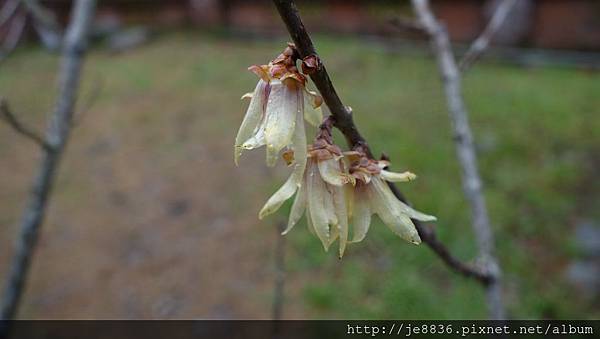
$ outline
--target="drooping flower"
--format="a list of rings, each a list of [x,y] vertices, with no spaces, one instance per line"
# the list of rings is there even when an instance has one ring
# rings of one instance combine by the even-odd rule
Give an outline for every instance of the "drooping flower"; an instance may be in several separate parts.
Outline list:
[[[339,256],[342,257],[348,241],[348,216],[345,184],[354,183],[354,178],[345,172],[340,148],[333,144],[331,136],[331,126],[324,123],[313,145],[309,146],[307,163],[302,172],[299,171],[301,166],[297,167],[288,180],[267,202],[258,215],[260,219],[276,211],[287,199],[296,194],[291,210],[287,227],[283,234],[287,234],[305,213],[309,230],[319,238],[326,251],[339,237]]]
[[[266,145],[267,151],[266,161],[269,166],[273,166],[278,158],[279,152],[285,148],[298,153],[297,149],[307,146],[295,144],[295,132],[303,123],[302,118],[298,121],[297,116],[304,117],[308,122],[316,126],[321,122],[322,113],[319,108],[322,102],[322,98],[314,92],[310,91],[306,88],[307,78],[299,72],[296,66],[296,62],[298,58],[293,44],[289,44],[287,48],[276,58],[266,65],[248,67],[260,78],[253,93],[246,94],[242,97],[251,99],[245,116],[237,135],[234,148],[234,159],[236,164],[243,151],[257,148]]]
[[[363,240],[369,229],[372,214],[377,214],[380,218],[393,232],[411,243],[420,244],[421,240],[411,218],[422,221],[433,221],[437,218],[418,211],[405,204],[396,198],[386,182],[404,182],[414,180],[417,176],[410,172],[396,173],[385,170],[390,162],[384,160],[376,161],[367,157],[359,146],[358,151],[346,152],[346,157],[350,162],[349,173],[357,180],[353,190],[350,214],[353,226],[353,235],[351,243],[359,242]]]

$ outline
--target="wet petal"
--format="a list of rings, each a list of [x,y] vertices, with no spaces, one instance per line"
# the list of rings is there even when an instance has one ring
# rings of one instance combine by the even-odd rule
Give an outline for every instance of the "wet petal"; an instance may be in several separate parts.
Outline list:
[[[266,91],[267,83],[260,79],[251,97],[251,100],[235,140],[234,155],[234,160],[237,165],[240,156],[244,148],[242,144],[255,135],[258,130],[259,125],[264,116],[264,104],[266,101]]]
[[[303,102],[301,100],[301,89],[298,87],[291,89],[280,81],[271,81],[271,89],[266,108],[265,136],[267,147],[267,165],[273,166],[277,160],[279,151],[291,143],[296,123],[296,115],[301,114]]]
[[[353,228],[353,235],[351,243],[361,242],[365,237],[369,229],[370,225],[372,212],[369,204],[369,200],[368,193],[366,190],[368,186],[362,185],[356,187],[356,190],[354,195],[353,214],[352,218]]]
[[[404,182],[411,181],[416,179],[416,175],[413,173],[407,171],[407,172],[400,173],[392,172],[385,170],[381,170],[380,174],[381,178],[387,181],[392,182]]]
[[[371,206],[385,224],[396,234],[406,240],[415,244],[419,244],[421,240],[415,227],[410,218],[401,208],[401,203],[392,193],[387,185],[379,177],[373,177],[373,178],[367,189],[370,197]]]

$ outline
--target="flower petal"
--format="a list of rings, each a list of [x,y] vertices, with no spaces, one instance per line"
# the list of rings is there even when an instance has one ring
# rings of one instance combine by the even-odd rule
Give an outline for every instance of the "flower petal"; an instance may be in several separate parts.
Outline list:
[[[300,219],[304,213],[306,206],[306,190],[304,185],[301,185],[298,190],[291,209],[289,217],[288,222],[287,228],[282,232],[282,236],[288,233]]]
[[[241,146],[242,149],[249,150],[255,149],[265,145],[266,144],[265,135],[265,127],[264,120],[261,124],[250,138],[244,142]]]
[[[252,137],[259,129],[259,125],[264,116],[264,110],[266,99],[266,88],[268,84],[264,80],[259,80],[251,97],[251,100],[235,140],[234,155],[234,160],[237,166],[240,155],[244,148],[243,143]]]
[[[385,170],[381,170],[380,174],[381,178],[389,182],[405,182],[415,180],[417,176],[413,173],[407,171],[407,172],[400,173],[392,172]]]
[[[369,229],[370,225],[372,212],[370,207],[368,194],[366,185],[360,185],[356,186],[356,190],[354,194],[352,224],[353,222],[353,236],[350,242],[354,243],[362,241],[365,237]]]
[[[332,204],[330,195],[326,188],[325,183],[320,176],[317,165],[315,164],[313,160],[309,160],[307,166],[306,181],[307,204],[308,216],[311,220],[314,229],[317,236],[321,241],[326,251],[329,246],[330,233],[329,230],[330,216]]]
[[[298,181],[300,182],[304,175],[307,162],[307,143],[304,123],[303,118],[301,114],[296,114],[296,127],[294,131],[291,148],[293,149],[294,153],[295,168],[294,173],[299,176]]]
[[[338,186],[342,186],[350,181],[349,176],[341,172],[341,169],[338,161],[334,159],[328,159],[326,160],[318,161],[318,165],[320,174],[323,179],[328,183],[332,185]]]
[[[273,213],[279,209],[281,205],[295,193],[298,188],[300,183],[298,177],[295,173],[293,173],[284,184],[266,203],[259,213],[259,219],[263,219],[264,217]]]
[[[337,216],[337,224],[333,227],[337,229],[339,233],[339,257],[342,258],[348,241],[348,213],[346,204],[346,200],[344,187],[338,187],[334,186],[330,188],[332,193],[336,216]]]
[[[295,89],[291,89],[280,81],[272,81],[270,93],[266,108],[265,138],[267,145],[267,165],[274,166],[278,158],[279,151],[290,144],[296,124],[296,115],[301,114],[303,102],[301,100],[301,89],[297,85]]]
[[[315,92],[305,89],[304,94],[304,116],[305,120],[315,127],[320,125],[323,120],[323,112],[321,108],[321,105],[323,101],[322,97]]]
[[[372,208],[379,216],[384,223],[396,234],[406,240],[415,244],[419,244],[421,240],[415,227],[410,218],[401,207],[401,202],[393,195],[388,186],[384,183],[382,179],[378,177],[373,177],[371,182],[367,188],[368,190]]]

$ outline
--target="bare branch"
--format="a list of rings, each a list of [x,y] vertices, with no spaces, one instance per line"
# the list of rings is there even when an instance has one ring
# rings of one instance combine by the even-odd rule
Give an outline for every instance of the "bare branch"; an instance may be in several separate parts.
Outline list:
[[[398,16],[393,18],[389,21],[392,25],[400,30],[421,35],[426,34],[423,26],[415,19],[402,16]]]
[[[52,12],[40,4],[38,0],[21,0],[25,5],[34,18],[36,22],[45,27],[56,32],[60,32],[60,26],[53,12]]]
[[[369,157],[374,158],[368,147],[366,140],[362,137],[353,121],[352,112],[348,107],[344,105],[335,90],[324,65],[321,60],[316,70],[310,77],[323,97],[334,118],[334,126],[338,128],[345,137],[350,147],[363,145]],[[290,0],[273,0],[291,36],[302,59],[311,55],[317,55],[311,40],[301,20],[295,3]],[[435,237],[435,232],[417,220],[413,220],[421,238],[440,258],[454,270],[468,277],[472,277],[486,285],[491,277],[487,272],[482,272],[461,262],[451,254],[447,248]],[[408,204],[406,200],[394,185],[390,183],[394,193],[399,199]]]
[[[92,108],[96,103],[100,96],[104,88],[105,83],[102,77],[98,77],[93,86],[89,94],[85,99],[81,107],[75,114],[73,118],[72,125],[76,126],[82,121],[84,117]]]
[[[473,230],[476,236],[480,256],[486,270],[492,278],[487,286],[487,294],[490,316],[495,319],[504,319],[504,310],[502,299],[500,280],[500,269],[494,254],[494,241],[486,205],[482,190],[482,185],[478,169],[472,134],[469,124],[467,110],[463,101],[462,93],[461,78],[451,47],[446,28],[437,21],[430,8],[428,0],[412,0],[415,12],[421,23],[430,35],[433,48],[437,58],[438,65],[444,84],[448,107],[454,130],[457,155],[461,166],[462,172],[463,189],[471,209]]]
[[[20,4],[20,0],[8,0],[4,5],[0,11],[0,26],[2,26],[12,18],[16,12]]]
[[[3,297],[0,316],[0,320],[7,320],[15,317],[26,279],[35,246],[38,238],[40,226],[43,222],[49,196],[51,192],[58,164],[69,136],[71,127],[74,107],[79,85],[81,67],[87,46],[87,39],[95,8],[96,0],[76,0],[64,43],[59,78],[59,90],[55,107],[47,131],[47,141],[52,147],[52,152],[45,152],[40,164],[37,176],[33,184],[28,203],[25,208],[21,222],[21,229],[14,258],[9,272],[7,285]]]
[[[284,300],[285,271],[285,262],[286,242],[286,238],[280,234],[285,230],[286,226],[282,221],[276,225],[276,245],[274,257],[275,257],[275,281],[272,314],[272,320],[282,320]]]
[[[1,50],[0,51],[0,62],[4,61],[12,51],[16,48],[18,44],[21,39],[26,23],[26,15],[23,14],[18,16],[12,21],[8,32]]]
[[[517,0],[503,0],[498,6],[488,24],[481,34],[471,45],[459,64],[459,68],[463,73],[470,68],[474,62],[478,60],[484,53],[489,46],[495,35],[501,28],[514,5],[516,4]]]
[[[54,13],[46,8],[37,0],[21,0],[29,11],[34,21],[34,27],[45,47],[51,50],[58,50],[62,39],[62,30]]]
[[[52,148],[38,133],[27,127],[17,119],[10,109],[7,102],[4,98],[0,98],[0,119],[2,119],[18,133],[28,138],[37,144],[43,149],[50,152]]]

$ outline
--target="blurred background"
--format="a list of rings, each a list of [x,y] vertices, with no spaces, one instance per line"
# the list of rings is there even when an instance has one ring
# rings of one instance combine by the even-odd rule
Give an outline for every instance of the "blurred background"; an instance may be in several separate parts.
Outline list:
[[[335,252],[325,253],[317,239],[308,232],[304,219],[282,240],[276,229],[286,221],[290,203],[275,215],[259,222],[257,212],[289,174],[284,165],[271,170],[264,165],[264,150],[244,153],[239,167],[233,166],[232,145],[248,103],[237,100],[256,85],[256,76],[245,70],[251,64],[264,64],[279,54],[290,39],[270,1],[166,0],[101,0],[93,26],[93,43],[84,67],[75,127],[58,176],[18,317],[27,319],[148,318],[271,319],[278,273],[284,270],[282,317],[306,319],[337,318],[486,319],[485,294],[478,283],[453,273],[425,246],[414,247],[398,238],[376,219],[365,241],[351,246],[340,261]],[[521,0],[515,5],[485,58],[466,73],[462,82],[475,138],[486,197],[495,232],[499,259],[504,269],[505,301],[511,318],[563,318],[598,319],[600,313],[600,3],[596,0]],[[400,186],[417,208],[438,217],[436,229],[442,241],[458,256],[468,262],[477,255],[442,87],[436,64],[422,35],[398,28],[392,20],[413,16],[409,1],[311,1],[296,1],[306,25],[343,101],[354,109],[356,122],[375,152],[389,155],[396,169],[418,173],[418,180]],[[35,23],[21,6],[1,26],[0,92],[23,121],[42,131],[55,99],[60,40],[46,27]],[[0,282],[4,284],[18,231],[18,223],[40,155],[38,147],[0,123]],[[447,25],[459,56],[484,28],[498,1],[432,0],[434,11]],[[60,28],[68,22],[71,0],[40,1],[55,17]],[[0,0],[0,13],[7,13],[14,0]],[[275,262],[285,252],[284,266]]]

